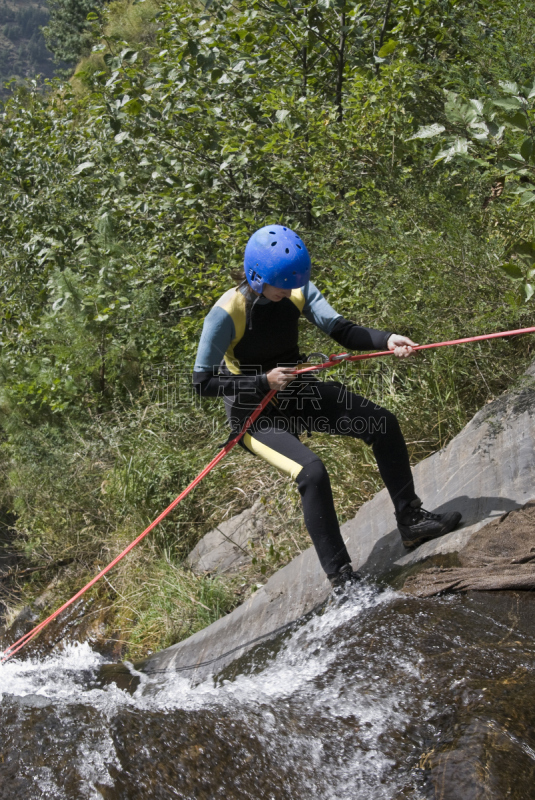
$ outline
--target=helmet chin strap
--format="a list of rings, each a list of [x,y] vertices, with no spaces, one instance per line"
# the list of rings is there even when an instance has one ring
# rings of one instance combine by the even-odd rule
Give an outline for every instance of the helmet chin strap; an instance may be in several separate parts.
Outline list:
[[[249,313],[249,320],[248,329],[252,331],[252,316],[253,310],[256,304],[260,299],[260,298],[264,296],[263,294],[259,294],[254,301],[251,306]]]
[[[248,329],[252,331],[252,313],[255,306],[258,301],[263,297],[266,299],[262,291],[260,294],[250,287],[257,295],[257,296],[251,305],[248,311]],[[239,284],[238,289],[240,289],[244,286],[249,285],[247,279],[245,279]]]

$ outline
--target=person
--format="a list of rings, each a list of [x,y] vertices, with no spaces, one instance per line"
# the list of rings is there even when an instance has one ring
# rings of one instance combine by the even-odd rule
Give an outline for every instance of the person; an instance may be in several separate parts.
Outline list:
[[[224,293],[205,318],[193,373],[193,383],[198,395],[205,397],[222,396],[233,436],[241,430],[245,421],[271,388],[278,391],[266,408],[244,435],[240,443],[248,451],[262,458],[295,480],[301,497],[305,523],[322,566],[335,590],[360,579],[359,573],[355,572],[341,535],[328,473],[320,458],[298,438],[303,432],[321,432],[356,437],[371,445],[381,476],[393,502],[395,517],[405,547],[412,548],[449,532],[459,524],[462,515],[457,512],[438,514],[424,510],[415,490],[406,444],[397,419],[391,412],[352,392],[336,381],[323,381],[307,373],[294,376],[293,371],[304,359],[298,348],[298,319],[303,316],[347,350],[393,350],[397,357],[409,357],[416,344],[408,337],[360,326],[345,319],[333,309],[311,280],[311,261],[305,244],[297,234],[284,225],[266,225],[254,233],[247,243],[244,260],[245,276],[241,284]]]

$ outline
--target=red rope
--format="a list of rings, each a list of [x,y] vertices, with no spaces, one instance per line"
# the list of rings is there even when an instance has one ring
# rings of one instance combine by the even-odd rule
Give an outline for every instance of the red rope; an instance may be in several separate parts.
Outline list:
[[[526,328],[489,334],[422,345],[413,346],[413,351],[417,351],[434,348],[467,343],[527,333],[535,333],[535,327]],[[296,371],[302,373],[325,369],[335,366],[342,361],[356,361],[392,355],[395,353],[392,349],[387,351],[378,351],[371,353],[352,355],[347,354],[331,355],[328,361],[318,365],[310,366]]]
[[[239,434],[225,445],[216,456],[157,518],[133,541],[102,570],[70,599],[48,617],[10,646],[2,654],[1,663],[5,662],[19,651],[51,622],[70,606],[94,585],[120,561],[168,515],[236,445],[250,426],[257,418],[277,392],[271,389],[247,420]],[[346,353],[338,355],[331,355],[327,362],[295,370],[295,374],[301,374],[329,368],[337,365],[342,361],[356,361],[391,355],[394,353],[389,350],[364,354],[350,355]],[[416,351],[509,336],[526,333],[535,333],[535,327],[521,329],[435,343],[415,346]]]
[[[225,445],[216,456],[160,515],[132,542],[102,570],[90,581],[63,605],[4,651],[0,663],[4,663],[22,648],[51,622],[78,599],[121,560],[165,518],[230,451],[237,444],[248,428],[252,424],[277,392],[272,389],[263,399],[261,403],[248,418],[239,434]]]

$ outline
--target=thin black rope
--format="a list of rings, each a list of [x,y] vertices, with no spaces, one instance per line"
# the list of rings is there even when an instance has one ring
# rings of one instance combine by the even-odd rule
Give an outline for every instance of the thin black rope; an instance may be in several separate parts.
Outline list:
[[[239,645],[213,658],[193,664],[179,667],[149,670],[141,667],[137,671],[147,674],[156,674],[188,671],[193,670],[210,665],[242,649],[250,647],[265,639],[278,635],[296,624],[307,617],[312,616],[323,608],[326,601],[322,602],[298,619],[290,621],[267,633],[261,635]]]

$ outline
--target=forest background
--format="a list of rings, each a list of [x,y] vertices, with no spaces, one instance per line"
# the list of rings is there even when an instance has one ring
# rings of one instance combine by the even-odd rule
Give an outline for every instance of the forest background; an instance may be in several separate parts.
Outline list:
[[[81,57],[89,53],[93,44],[91,25],[87,18],[87,14],[102,9],[103,0],[0,0],[0,97],[5,99],[16,85],[29,78],[41,80],[58,75],[69,76]]]
[[[407,334],[420,343],[530,325],[535,253],[533,214],[535,195],[535,10],[531,2],[445,0],[185,2],[177,0],[120,0],[105,6],[79,6],[79,30],[58,2],[47,36],[63,77],[47,83],[29,79],[6,94],[0,123],[0,245],[1,249],[0,450],[4,534],[20,558],[5,586],[10,620],[19,608],[41,594],[40,614],[59,604],[134,538],[209,461],[228,434],[220,402],[198,400],[191,391],[191,371],[204,316],[240,270],[247,236],[268,222],[282,222],[301,233],[312,255],[314,279],[336,310],[355,322]],[[228,612],[308,544],[296,488],[265,464],[238,449],[92,593],[84,612],[100,620],[102,638],[116,641],[118,653],[134,659],[179,640]],[[414,463],[444,446],[481,406],[515,382],[533,355],[530,336],[427,353],[406,363],[381,362],[332,374],[399,414]],[[193,575],[183,561],[203,533],[258,500],[265,505],[271,533],[251,549],[252,563],[236,576]],[[341,520],[347,519],[382,486],[369,449],[358,441],[315,435],[306,443],[322,457],[329,470]],[[301,334],[303,351],[333,351],[332,342],[304,321]]]

